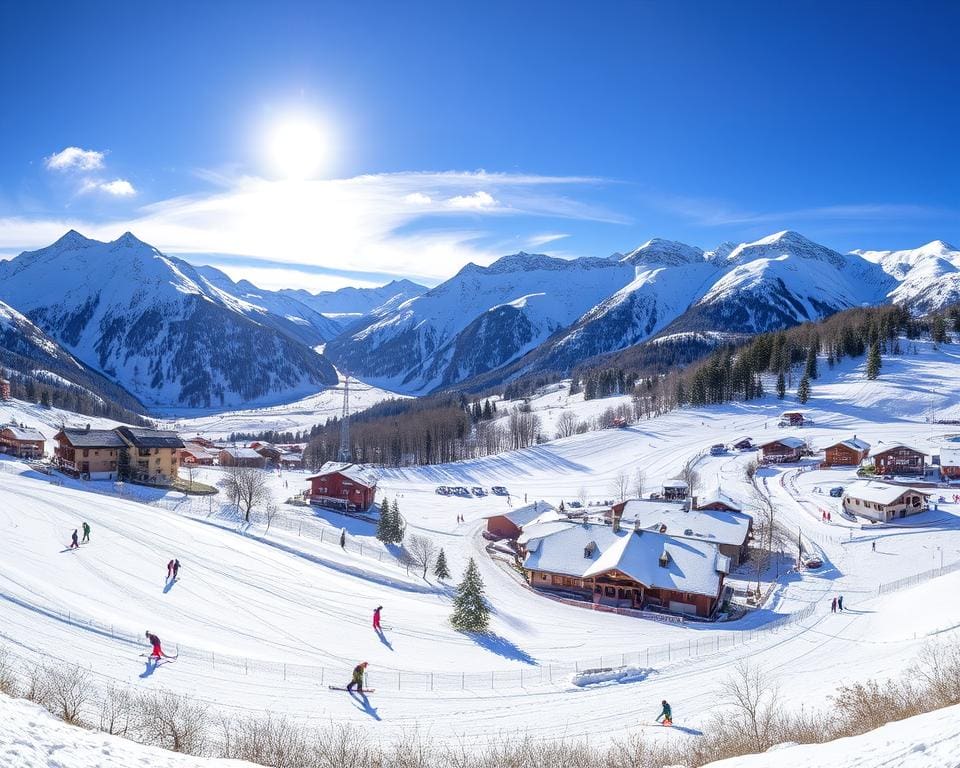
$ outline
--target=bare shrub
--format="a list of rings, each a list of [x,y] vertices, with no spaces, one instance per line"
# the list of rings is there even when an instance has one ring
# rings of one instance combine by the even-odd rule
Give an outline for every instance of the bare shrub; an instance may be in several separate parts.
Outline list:
[[[75,724],[81,724],[81,710],[91,697],[92,688],[83,670],[75,665],[43,669],[46,677],[44,684],[46,691],[45,699],[42,703],[51,713],[68,723]]]
[[[956,643],[937,642],[926,645],[921,651],[917,662],[911,670],[913,678],[926,689],[926,698],[932,698],[935,706],[942,707],[960,703],[960,644]]]
[[[269,714],[263,718],[250,717],[237,719],[223,717],[220,721],[221,738],[218,753],[220,757],[241,760],[277,768],[299,768],[311,765],[313,749],[309,733],[286,718]]]
[[[207,739],[208,709],[206,705],[174,694],[156,692],[138,698],[136,716],[136,732],[141,742],[173,751],[203,756],[207,751]]]
[[[238,467],[234,466],[227,468],[225,475],[219,484],[224,490],[231,504],[236,505],[238,513],[242,514],[245,522],[250,522],[251,514],[254,510],[271,499],[271,493],[268,483],[266,473],[262,470],[249,467]]]
[[[752,459],[744,466],[744,475],[746,480],[752,483],[759,467],[759,465],[756,459]]]
[[[628,494],[630,481],[630,477],[625,471],[621,471],[611,479],[609,486],[610,492],[615,498],[617,502],[621,502],[625,500]]]
[[[777,688],[760,669],[741,661],[724,683],[719,693],[720,701],[730,710],[717,717],[717,727],[725,729],[731,742],[738,742],[744,750],[738,754],[764,751],[778,742],[778,728],[782,723],[782,709]]]
[[[348,724],[339,724],[323,729],[317,733],[313,745],[316,768],[367,768],[380,765],[380,753],[376,745],[372,745],[366,732]]]
[[[135,699],[127,688],[118,687],[114,686],[106,690],[101,699],[99,709],[99,729],[104,732],[115,735],[123,736],[127,735],[133,721]]]
[[[844,735],[852,735],[868,731],[890,722],[921,713],[927,709],[922,703],[922,694],[907,681],[888,681],[881,684],[875,679],[842,686],[834,699],[838,709],[844,713],[845,721]]]
[[[21,696],[27,700],[41,705],[47,707],[50,697],[49,677],[45,668],[41,665],[37,664],[27,669],[26,673],[24,686],[21,692]]]
[[[11,697],[15,697],[19,695],[19,686],[12,658],[6,648],[0,647],[0,693]]]
[[[427,572],[437,552],[437,547],[433,540],[417,534],[411,534],[406,540],[404,545],[403,562],[422,571],[422,576],[426,579]]]

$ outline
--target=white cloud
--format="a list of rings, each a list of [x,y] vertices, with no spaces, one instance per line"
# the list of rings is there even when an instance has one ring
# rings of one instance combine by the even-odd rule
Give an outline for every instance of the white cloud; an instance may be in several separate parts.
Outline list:
[[[298,265],[335,268],[339,271],[410,276],[428,281],[444,279],[469,261],[487,265],[504,253],[494,233],[477,226],[473,217],[469,227],[462,226],[463,215],[560,218],[616,222],[623,220],[610,212],[578,201],[559,191],[580,185],[596,186],[601,179],[498,174],[479,172],[463,172],[378,174],[342,179],[298,181],[272,181],[248,177],[222,178],[222,188],[212,192],[177,197],[140,208],[136,217],[98,223],[0,220],[0,250],[42,247],[54,241],[71,226],[89,237],[111,241],[127,230],[162,250],[177,254],[221,254],[262,262],[264,267],[295,270]],[[448,201],[459,198],[472,201],[465,207],[452,206]],[[521,238],[524,224],[517,224]]]
[[[486,209],[494,207],[498,205],[498,201],[486,191],[479,190],[471,194],[455,196],[446,201],[449,206],[453,208],[469,210]]]
[[[136,194],[136,190],[130,182],[124,179],[116,179],[111,181],[98,184],[99,189],[111,195],[122,197],[132,196]]]
[[[428,205],[432,203],[432,200],[430,196],[420,192],[414,192],[404,196],[404,200],[409,203],[415,205]]]
[[[74,146],[70,146],[45,158],[45,165],[47,169],[61,171],[76,169],[86,171],[102,168],[105,154],[99,151],[82,149]]]
[[[546,233],[530,236],[527,240],[527,247],[536,248],[568,237],[571,235],[564,233]]]

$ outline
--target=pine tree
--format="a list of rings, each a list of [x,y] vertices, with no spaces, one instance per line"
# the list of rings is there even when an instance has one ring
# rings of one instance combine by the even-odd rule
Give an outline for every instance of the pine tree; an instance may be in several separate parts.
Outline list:
[[[947,342],[946,322],[943,316],[939,314],[933,316],[931,327],[931,337],[935,344],[942,344]]]
[[[449,578],[450,575],[445,556],[444,550],[441,548],[436,560],[434,570],[434,574],[438,579],[442,581]]]
[[[489,608],[484,597],[484,585],[475,562],[471,556],[463,578],[458,587],[454,602],[454,609],[451,619],[452,626],[459,631],[470,632],[485,632],[489,624]]]
[[[776,387],[777,397],[781,400],[785,398],[786,390],[786,384],[784,375],[783,371],[779,371],[777,378]]]
[[[485,420],[491,420],[493,416],[493,412],[489,398],[484,403],[482,411],[482,418]]]
[[[882,366],[882,361],[878,344],[874,343],[870,348],[868,355],[866,370],[868,380],[877,380]]]
[[[798,401],[802,404],[804,404],[808,402],[810,395],[810,383],[808,377],[804,376],[800,381],[797,392]]]
[[[817,353],[816,346],[811,345],[808,350],[806,359],[805,372],[805,377],[811,380],[815,380],[818,378],[817,363]]]
[[[392,531],[392,514],[389,499],[384,498],[380,508],[380,513],[377,524],[376,534],[376,538],[383,543],[393,543],[394,539]]]
[[[392,536],[392,543],[401,544],[403,541],[405,533],[403,521],[400,514],[398,502],[394,499],[392,506],[390,529]]]

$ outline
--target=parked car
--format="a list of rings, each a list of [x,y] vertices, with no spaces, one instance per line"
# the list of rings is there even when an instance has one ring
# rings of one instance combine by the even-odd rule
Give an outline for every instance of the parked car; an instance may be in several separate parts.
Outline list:
[[[815,556],[810,556],[804,561],[804,566],[808,569],[814,570],[822,567],[822,561],[819,557]]]
[[[457,486],[453,488],[453,492],[457,495],[463,497],[468,497],[471,495],[469,491],[466,487],[462,486]]]
[[[445,486],[438,486],[436,490],[436,493],[442,495],[448,495],[449,493],[449,489]]]
[[[569,502],[568,506],[572,508],[577,509],[582,508],[583,504],[578,500],[574,500]]]
[[[477,486],[471,487],[471,492],[474,496],[478,497],[482,497],[486,495],[484,488]]]
[[[718,456],[722,455],[726,453],[726,448],[724,444],[713,444],[710,449],[710,456]]]
[[[495,495],[501,496],[505,496],[509,495],[507,489],[502,486],[493,486],[490,491]]]
[[[829,489],[829,496],[837,498],[842,497],[844,490],[843,486],[836,486]]]

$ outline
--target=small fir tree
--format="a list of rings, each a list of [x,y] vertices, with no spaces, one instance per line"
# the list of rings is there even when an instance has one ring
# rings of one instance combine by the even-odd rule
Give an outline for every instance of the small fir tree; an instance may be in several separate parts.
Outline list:
[[[399,544],[403,542],[405,531],[403,520],[400,514],[398,502],[394,498],[392,505],[392,509],[390,529],[392,534],[392,543]]]
[[[485,632],[489,625],[489,608],[484,597],[484,586],[474,559],[471,557],[454,599],[454,609],[451,619],[451,623],[456,630],[467,632]]]
[[[876,380],[879,376],[882,365],[882,361],[878,344],[874,343],[870,348],[867,361],[866,370],[868,380]]]
[[[377,524],[376,538],[384,543],[393,543],[394,541],[392,530],[392,517],[391,506],[389,500],[385,498],[381,504],[380,509],[380,513]]]
[[[776,389],[778,399],[784,399],[786,392],[786,384],[785,377],[783,371],[779,371],[777,376]]]
[[[441,581],[448,579],[450,575],[445,556],[444,550],[441,548],[436,560],[434,570],[434,575]]]
[[[935,344],[945,344],[948,340],[946,322],[942,315],[937,314],[933,317],[931,327],[931,335],[932,339]]]
[[[804,376],[800,381],[797,392],[798,401],[802,404],[804,404],[808,402],[810,395],[810,383],[808,377]]]
[[[818,378],[817,361],[817,351],[815,346],[811,345],[807,353],[805,369],[805,377],[811,380],[815,380]]]

